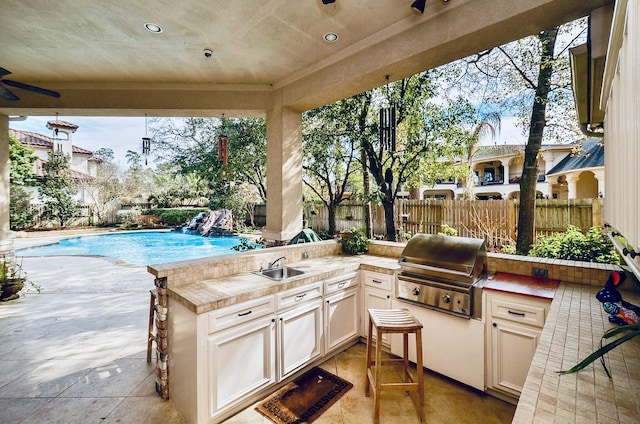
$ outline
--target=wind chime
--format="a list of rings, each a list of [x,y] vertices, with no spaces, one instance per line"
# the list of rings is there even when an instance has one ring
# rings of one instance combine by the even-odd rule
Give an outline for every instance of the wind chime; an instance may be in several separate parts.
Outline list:
[[[147,114],[145,114],[145,135],[142,139],[142,152],[145,157],[145,167],[148,163],[147,162],[147,156],[149,155],[150,151],[151,144],[151,140],[147,135]]]
[[[379,137],[382,148],[392,153],[394,153],[396,149],[396,104],[394,102],[389,106],[380,108],[379,113],[380,126]],[[388,87],[389,81],[389,75],[386,76],[387,84],[387,100],[389,97]]]
[[[227,135],[220,134],[218,138],[218,158],[224,167],[228,164],[228,140]],[[224,113],[222,116],[222,121],[224,118]]]

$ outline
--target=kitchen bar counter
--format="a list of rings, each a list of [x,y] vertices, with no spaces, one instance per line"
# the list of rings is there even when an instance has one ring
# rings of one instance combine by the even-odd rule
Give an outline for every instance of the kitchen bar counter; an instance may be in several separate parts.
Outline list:
[[[612,374],[612,379],[608,378],[599,360],[577,373],[559,376],[556,371],[572,367],[599,347],[601,335],[607,330],[616,326],[609,322],[600,302],[594,297],[599,288],[566,283],[562,283],[557,289],[513,419],[514,424],[538,423],[640,423],[640,336],[616,348],[608,354],[607,366]],[[640,296],[636,293],[622,292],[623,298],[631,303],[640,304]]]
[[[337,255],[320,258],[303,260],[298,262],[287,262],[286,266],[306,271],[306,274],[280,281],[274,281],[251,272],[241,272],[237,274],[218,278],[201,280],[171,288],[168,291],[170,297],[197,314],[203,313],[244,301],[276,293],[293,288],[363,269],[386,273],[392,273],[399,268],[397,259],[368,255],[350,256]]]

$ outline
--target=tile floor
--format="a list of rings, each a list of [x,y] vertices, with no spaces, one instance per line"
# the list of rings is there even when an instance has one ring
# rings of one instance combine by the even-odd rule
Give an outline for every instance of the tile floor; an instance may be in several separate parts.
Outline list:
[[[158,398],[154,390],[154,367],[146,362],[146,338],[148,310],[148,290],[153,287],[153,279],[144,267],[124,267],[100,258],[84,257],[24,258],[23,265],[30,278],[43,287],[43,294],[32,293],[12,302],[0,304],[0,423],[32,424],[37,423],[148,423],[177,424],[184,422],[171,403]],[[513,406],[426,371],[426,423],[510,423],[514,413]],[[372,398],[364,398],[363,389],[364,344],[358,344],[322,364],[324,368],[354,383],[354,387],[326,412],[316,423],[371,423]],[[382,398],[381,423],[418,423],[416,412],[408,396],[389,393]],[[250,407],[226,421],[231,424],[270,423]]]

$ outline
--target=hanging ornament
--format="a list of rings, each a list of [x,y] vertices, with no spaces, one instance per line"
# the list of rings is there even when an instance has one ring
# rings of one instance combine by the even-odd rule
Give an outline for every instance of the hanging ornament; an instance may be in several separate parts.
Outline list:
[[[151,144],[151,140],[147,135],[147,114],[145,114],[145,135],[142,139],[142,152],[144,156],[145,154],[145,165],[147,165],[147,160],[146,156],[148,156],[150,152]]]
[[[219,135],[218,142],[218,158],[221,163],[225,166],[228,164],[228,139],[226,135]]]
[[[379,113],[380,128],[379,132],[379,136],[381,147],[393,153],[396,149],[396,104],[394,103],[387,107],[380,108]],[[387,84],[387,99],[389,98],[388,87],[389,79],[389,75],[386,76]]]

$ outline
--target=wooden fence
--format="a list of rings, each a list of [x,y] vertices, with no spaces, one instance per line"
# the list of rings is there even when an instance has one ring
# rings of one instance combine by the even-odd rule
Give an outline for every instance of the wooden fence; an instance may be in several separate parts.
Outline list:
[[[498,248],[509,241],[515,241],[517,228],[518,202],[514,200],[489,200],[485,201],[443,200],[397,200],[395,207],[395,220],[397,229],[408,234],[423,233],[435,234],[443,231],[443,224],[452,227],[460,236],[486,238],[488,247]],[[603,225],[602,217],[603,199],[546,200],[536,200],[535,223],[536,237],[554,234],[565,230],[568,225],[573,225],[585,231],[596,225]],[[361,202],[345,201],[338,206],[336,213],[336,231],[364,226],[364,206]],[[320,202],[305,205],[304,217],[310,227],[318,231],[328,231],[328,209]],[[384,220],[384,211],[381,206],[373,205],[371,213],[374,235],[384,235],[386,231]]]

